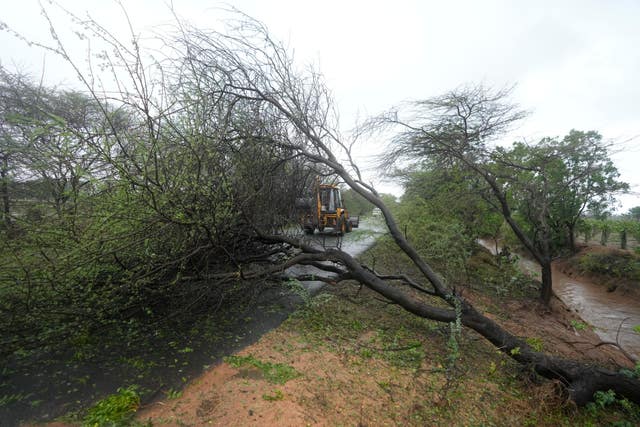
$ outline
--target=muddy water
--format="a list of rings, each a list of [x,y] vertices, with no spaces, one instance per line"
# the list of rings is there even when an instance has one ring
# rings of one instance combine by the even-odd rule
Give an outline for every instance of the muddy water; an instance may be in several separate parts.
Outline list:
[[[640,334],[634,331],[633,327],[640,324],[640,300],[615,292],[607,292],[606,286],[574,279],[553,268],[553,281],[555,292],[567,305],[573,309],[586,321],[596,328],[595,332],[605,341],[618,342],[626,351],[640,358]]]
[[[628,352],[636,357],[640,357],[640,334],[634,331],[633,327],[640,324],[640,299],[616,292],[607,292],[606,286],[581,279],[577,280],[564,274],[554,266],[553,271],[553,287],[556,294],[567,306],[579,314],[581,318],[594,327],[597,334],[603,341],[618,342]],[[540,268],[538,264],[528,258],[520,257],[518,262],[521,270],[535,277],[540,278]],[[496,253],[496,248],[493,242],[481,239],[480,243],[494,254]]]

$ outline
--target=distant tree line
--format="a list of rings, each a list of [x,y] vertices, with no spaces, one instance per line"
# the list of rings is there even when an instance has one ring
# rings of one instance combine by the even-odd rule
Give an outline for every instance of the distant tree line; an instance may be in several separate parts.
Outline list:
[[[612,240],[616,241],[621,249],[632,249],[629,244],[630,239],[634,239],[636,248],[640,247],[640,220],[636,219],[631,212],[625,216],[613,218],[609,217],[601,217],[599,218],[591,216],[582,218],[579,224],[577,230],[581,235],[583,243],[587,244],[595,238],[600,245],[608,245]]]

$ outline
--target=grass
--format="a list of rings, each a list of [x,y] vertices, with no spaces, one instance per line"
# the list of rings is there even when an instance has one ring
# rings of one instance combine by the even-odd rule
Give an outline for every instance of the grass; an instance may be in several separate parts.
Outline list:
[[[640,287],[640,255],[632,253],[612,250],[607,252],[593,252],[582,255],[572,259],[572,264],[583,274],[601,275],[606,277],[626,280],[634,283]]]
[[[585,330],[587,328],[587,324],[583,322],[571,319],[570,322],[571,326],[577,331]]]
[[[537,377],[497,350],[474,332],[464,329],[457,339],[457,355],[451,358],[449,327],[445,325],[413,316],[395,305],[379,301],[371,291],[354,287],[337,288],[313,298],[307,306],[290,317],[280,329],[301,337],[303,351],[333,354],[340,363],[331,365],[332,378],[320,377],[314,372],[304,372],[308,387],[314,390],[316,400],[302,401],[308,411],[327,414],[340,410],[339,417],[325,420],[328,424],[352,424],[365,423],[357,418],[363,412],[375,420],[371,425],[523,425],[527,426],[620,425],[635,425],[640,422],[638,407],[627,401],[607,398],[595,406],[577,408],[563,397],[555,383]],[[401,255],[375,248],[363,257],[375,255],[378,271],[384,271],[388,267],[410,272],[412,268]],[[508,277],[512,272],[499,271],[501,266],[476,259],[481,268],[480,275],[489,275],[497,281],[499,277]],[[489,282],[481,291],[499,306],[502,296],[495,291],[494,282]],[[553,351],[541,337],[526,338],[527,343],[537,350]],[[516,289],[509,297],[517,300],[528,297]],[[346,389],[349,393],[349,401],[333,397]],[[290,356],[292,349],[281,349]]]
[[[182,392],[181,390],[177,390],[173,388],[170,388],[165,394],[167,399],[174,400],[172,399],[177,399],[181,397],[182,397]]]
[[[539,352],[543,351],[544,345],[543,341],[541,338],[537,337],[530,337],[525,340],[530,347],[534,350]]]
[[[413,425],[451,423],[455,425],[465,425],[462,416],[472,414],[478,421],[485,420],[484,410],[469,407],[468,402],[478,401],[475,393],[486,394],[483,390],[487,382],[495,383],[489,390],[499,390],[486,397],[498,405],[502,402],[507,405],[525,392],[515,387],[512,380],[517,375],[514,364],[472,333],[464,331],[460,340],[460,356],[455,366],[449,366],[447,344],[449,337],[449,327],[428,320],[420,319],[393,305],[388,305],[375,300],[369,292],[363,290],[358,297],[342,293],[323,297],[322,303],[313,305],[298,313],[284,325],[302,334],[311,348],[332,352],[350,361],[346,369],[363,370],[384,394],[378,404],[383,407],[391,400],[407,410],[395,409],[388,415],[394,423]],[[366,399],[355,392],[354,399]]]
[[[262,396],[263,400],[270,401],[277,401],[282,400],[284,399],[284,395],[282,391],[276,389],[270,394],[263,394]]]
[[[13,393],[15,394],[10,394],[0,395],[0,407],[2,407],[16,402],[20,402],[24,400],[28,397],[21,393]]]
[[[276,384],[284,384],[288,381],[298,377],[300,374],[292,367],[286,364],[265,362],[261,361],[250,355],[248,356],[229,356],[223,359],[225,362],[236,368],[241,368],[252,367],[258,370],[268,382]]]

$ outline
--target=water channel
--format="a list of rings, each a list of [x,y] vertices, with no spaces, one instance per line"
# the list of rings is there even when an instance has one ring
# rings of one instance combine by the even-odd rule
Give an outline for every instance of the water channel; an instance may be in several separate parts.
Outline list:
[[[554,293],[571,309],[578,313],[580,317],[594,327],[594,330],[603,341],[617,342],[629,353],[640,359],[640,333],[634,331],[633,327],[640,324],[640,298],[618,292],[608,292],[606,286],[580,279],[573,278],[559,271],[558,267],[553,265],[553,285]],[[520,256],[518,263],[521,270],[539,279],[540,275],[540,266],[532,260]],[[480,239],[480,243],[495,255],[496,249],[501,250],[491,241]]]

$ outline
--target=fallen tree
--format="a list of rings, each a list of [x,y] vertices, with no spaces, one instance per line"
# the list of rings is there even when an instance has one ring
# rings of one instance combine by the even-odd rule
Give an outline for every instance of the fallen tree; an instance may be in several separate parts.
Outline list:
[[[417,316],[448,323],[458,321],[477,332],[507,355],[544,377],[560,381],[566,387],[572,400],[581,405],[590,401],[597,390],[610,390],[634,402],[640,403],[640,381],[607,369],[549,355],[535,350],[522,339],[513,335],[474,308],[472,304],[448,286],[405,238],[391,212],[374,188],[365,182],[352,156],[353,142],[346,142],[338,133],[330,95],[319,74],[314,72],[299,74],[295,72],[293,62],[285,48],[272,40],[265,26],[243,15],[241,25],[233,29],[232,34],[208,33],[192,28],[183,31],[178,41],[183,47],[182,52],[199,79],[206,75],[225,80],[226,84],[221,89],[225,95],[245,100],[250,99],[273,120],[284,124],[281,133],[271,134],[265,142],[287,148],[312,162],[330,170],[342,179],[344,183],[380,210],[390,234],[400,250],[408,256],[424,277],[424,283],[418,283],[401,276],[380,276],[340,249],[324,249],[283,234],[266,234],[256,228],[257,233],[263,240],[296,248],[301,253],[282,264],[281,270],[294,263],[312,265],[336,275],[325,279],[338,283],[345,280],[355,280]],[[410,286],[411,291],[393,283],[398,280]],[[263,272],[271,274],[279,268],[271,268]],[[329,267],[319,261],[332,261]]]
[[[401,275],[381,276],[340,249],[325,249],[298,238],[275,232],[286,224],[286,217],[276,224],[272,216],[265,224],[255,214],[245,215],[246,223],[252,224],[257,240],[294,249],[296,253],[278,265],[247,272],[240,265],[237,272],[217,275],[216,279],[224,279],[225,275],[248,278],[281,274],[285,268],[297,264],[314,266],[331,274],[319,279],[339,283],[346,280],[355,280],[417,316],[447,323],[458,322],[480,334],[502,352],[545,378],[557,380],[565,386],[571,399],[581,406],[592,399],[594,392],[609,389],[636,403],[640,403],[640,381],[617,372],[571,360],[563,359],[536,351],[522,339],[512,334],[474,308],[472,304],[449,286],[420,255],[401,232],[391,212],[373,186],[365,182],[352,154],[356,140],[347,140],[337,131],[337,119],[330,93],[319,74],[312,69],[302,72],[296,70],[294,61],[286,48],[271,38],[267,29],[260,23],[235,11],[233,25],[224,32],[203,31],[179,21],[176,34],[165,39],[167,54],[163,64],[165,75],[169,75],[183,87],[198,87],[197,92],[188,95],[216,100],[216,105],[224,104],[231,116],[245,116],[249,125],[234,127],[234,138],[258,141],[274,155],[282,154],[282,160],[303,159],[313,168],[330,172],[340,177],[346,185],[381,211],[390,235],[400,250],[407,255],[422,275],[422,281],[415,281]]]

